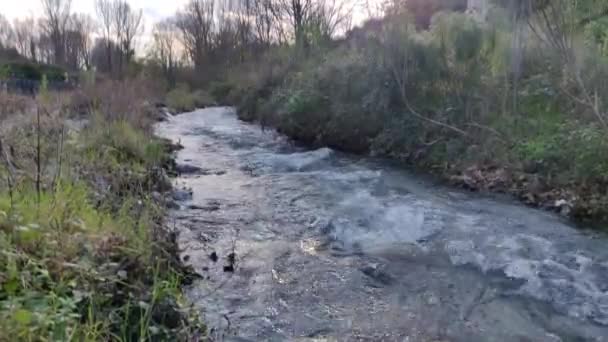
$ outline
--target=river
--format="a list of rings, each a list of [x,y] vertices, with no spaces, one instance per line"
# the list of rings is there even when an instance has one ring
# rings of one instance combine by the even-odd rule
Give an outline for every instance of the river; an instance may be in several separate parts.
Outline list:
[[[175,116],[157,126],[157,134],[180,142],[184,147],[176,157],[183,174],[175,180],[177,188],[191,189],[192,193],[178,192],[176,196],[181,208],[171,211],[170,221],[180,232],[181,255],[203,277],[185,290],[189,301],[201,312],[215,341],[608,341],[608,236],[578,229],[554,214],[532,209],[510,200],[466,192],[442,186],[381,159],[343,154],[326,148],[313,151],[298,147],[277,133],[238,120],[233,109],[217,107]]]

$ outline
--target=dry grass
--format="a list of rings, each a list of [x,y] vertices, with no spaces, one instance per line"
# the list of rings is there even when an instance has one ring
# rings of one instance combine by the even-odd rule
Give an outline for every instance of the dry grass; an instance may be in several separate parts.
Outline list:
[[[105,82],[74,92],[43,92],[35,99],[3,94],[0,98],[0,107],[7,111],[0,121],[0,251],[0,324],[0,341],[65,340],[95,341],[100,340],[187,340],[191,330],[185,316],[178,312],[179,289],[184,274],[177,258],[174,235],[163,228],[163,207],[151,197],[151,192],[168,190],[162,166],[168,155],[161,142],[152,136],[150,129],[153,119],[146,110],[154,92],[140,79],[121,82]],[[84,113],[77,113],[75,103],[88,103]],[[69,125],[76,119],[84,125]]]
[[[11,94],[4,91],[0,91],[0,121],[4,120],[9,116],[13,114],[18,114],[27,112],[32,110],[35,103],[31,97],[24,96]]]

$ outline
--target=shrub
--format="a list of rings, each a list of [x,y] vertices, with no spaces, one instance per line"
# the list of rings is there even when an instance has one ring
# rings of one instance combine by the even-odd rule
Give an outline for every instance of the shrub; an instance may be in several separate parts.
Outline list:
[[[544,172],[554,175],[561,183],[565,184],[576,179],[586,182],[593,181],[604,181],[608,179],[608,141],[605,136],[604,129],[595,125],[582,124],[576,120],[558,125],[553,131],[544,132],[519,143],[517,149],[524,160],[536,163],[542,167]]]
[[[169,92],[166,96],[167,105],[171,108],[179,112],[185,112],[192,111],[197,108],[202,108],[215,104],[212,98],[205,90],[198,90],[191,92],[187,85],[180,85]]]
[[[15,62],[0,65],[0,79],[14,78],[37,81],[41,81],[44,74],[49,81],[59,81],[57,82],[65,81],[66,70],[63,69],[56,66],[48,65],[36,64],[28,62],[21,63]]]
[[[222,102],[226,101],[229,97],[230,93],[234,90],[234,86],[231,83],[227,82],[215,82],[211,84],[209,93],[214,97],[212,98],[216,99],[218,101]]]

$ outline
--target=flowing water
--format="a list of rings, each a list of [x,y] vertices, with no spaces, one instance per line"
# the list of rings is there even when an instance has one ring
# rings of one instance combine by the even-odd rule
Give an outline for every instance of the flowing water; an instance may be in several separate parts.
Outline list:
[[[181,209],[172,211],[172,220],[181,233],[180,240],[184,258],[204,277],[187,289],[187,297],[203,314],[215,339],[227,341],[608,341],[608,237],[576,229],[556,216],[511,202],[447,188],[378,159],[348,155],[325,149],[310,151],[295,147],[285,137],[251,124],[240,122],[231,108],[211,108],[173,117],[158,126],[158,134],[181,142],[185,148],[178,153],[178,162],[186,173],[177,179],[178,186],[192,189],[192,195],[178,192]]]

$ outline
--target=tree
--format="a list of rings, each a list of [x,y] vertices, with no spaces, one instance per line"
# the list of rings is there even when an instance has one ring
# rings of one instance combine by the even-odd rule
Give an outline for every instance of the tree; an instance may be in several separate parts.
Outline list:
[[[113,64],[112,55],[112,34],[113,16],[112,3],[108,0],[96,0],[95,5],[96,14],[100,20],[102,36],[102,39],[97,42],[105,42],[105,52],[101,54],[107,59],[104,64],[111,73]],[[98,50],[99,47],[96,43],[94,50]],[[99,51],[96,51],[97,55],[101,55]],[[100,64],[98,60],[97,62],[98,66]]]
[[[5,48],[13,47],[14,43],[14,32],[10,24],[6,18],[0,14],[0,49],[7,49]]]
[[[41,0],[43,11],[43,19],[41,22],[41,27],[44,33],[49,37],[53,50],[53,60],[54,64],[65,65],[65,43],[67,26],[70,18],[71,0]]]
[[[129,4],[123,0],[115,0],[113,4],[113,26],[115,38],[115,42],[119,48],[120,54],[119,62],[117,71],[121,76],[124,72],[124,66],[129,64],[134,54],[134,49],[133,47],[135,38],[143,31],[143,14],[142,10],[136,11],[132,10]]]
[[[277,31],[280,24],[277,20],[272,0],[257,0],[252,3],[253,31],[256,40],[259,45],[266,48],[269,47],[272,42],[277,39],[279,35]]]
[[[38,62],[38,33],[36,30],[36,21],[32,18],[26,18],[24,19],[15,19],[13,23],[15,38],[15,46],[18,52],[23,56],[35,62]]]
[[[91,66],[91,52],[93,45],[92,37],[97,31],[98,26],[94,19],[90,15],[82,13],[72,15],[70,22],[70,33],[71,31],[74,39],[72,43],[76,46],[77,57],[79,66],[83,67],[88,70]]]
[[[180,31],[180,38],[184,48],[197,71],[201,71],[212,45],[212,38],[214,23],[215,1],[211,0],[191,0],[184,9],[176,14],[176,25]]]
[[[125,66],[131,62],[134,55],[134,46],[136,37],[143,32],[143,14],[142,10],[133,10],[126,0],[96,0],[95,5],[96,12],[100,20],[102,40],[106,45],[106,50],[103,54],[107,60],[102,64],[112,73],[116,76],[122,76],[125,71]],[[96,49],[100,48],[96,43]],[[98,57],[100,51],[96,51]]]
[[[154,26],[152,34],[153,39],[151,48],[149,53],[150,57],[156,64],[160,66],[162,73],[171,85],[175,85],[175,74],[178,63],[178,51],[177,47],[178,43],[178,32],[173,19],[167,19],[157,23]]]

